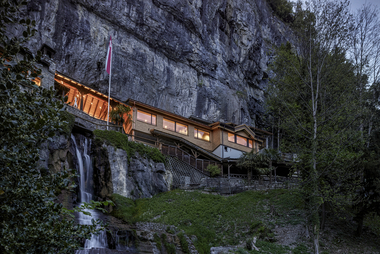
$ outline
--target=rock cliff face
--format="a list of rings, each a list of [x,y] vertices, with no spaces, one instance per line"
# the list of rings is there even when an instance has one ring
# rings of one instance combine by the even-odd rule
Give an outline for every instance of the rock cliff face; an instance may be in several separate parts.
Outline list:
[[[193,115],[214,121],[221,120],[254,125],[258,123],[262,110],[260,103],[263,99],[263,93],[266,83],[270,45],[285,42],[290,33],[289,29],[273,15],[265,0],[106,0],[31,0],[25,13],[36,20],[38,33],[30,43],[30,48],[36,52],[44,42],[57,51],[53,58],[58,71],[84,84],[106,93],[108,88],[108,77],[104,70],[104,66],[109,36],[112,36],[114,54],[113,61],[111,96],[123,100],[131,98],[187,117]]]
[[[163,163],[156,163],[151,160],[143,158],[137,153],[132,157],[130,162],[128,164],[128,157],[126,151],[107,145],[101,146],[94,145],[92,156],[94,159],[94,184],[95,192],[101,199],[106,199],[108,195],[115,193],[131,199],[145,198],[149,198],[156,194],[170,190],[171,178],[171,173],[167,171]]]

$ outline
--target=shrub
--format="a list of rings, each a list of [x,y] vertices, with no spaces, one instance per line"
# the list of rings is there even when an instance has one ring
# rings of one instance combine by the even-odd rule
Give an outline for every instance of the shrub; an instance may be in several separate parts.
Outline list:
[[[211,176],[213,176],[220,175],[221,171],[219,167],[215,165],[211,165],[210,163],[206,169],[206,171],[210,172]]]

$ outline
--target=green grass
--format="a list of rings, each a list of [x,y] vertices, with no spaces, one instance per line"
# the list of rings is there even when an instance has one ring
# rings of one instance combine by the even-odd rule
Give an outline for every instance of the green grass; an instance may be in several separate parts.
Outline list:
[[[156,148],[151,147],[143,144],[132,141],[128,141],[128,136],[119,132],[115,131],[99,130],[94,130],[95,142],[100,142],[100,143],[104,142],[109,145],[122,149],[126,151],[128,155],[128,162],[131,158],[137,151],[142,157],[146,158],[151,159],[155,162],[160,162],[165,163],[166,161],[165,156]]]
[[[115,195],[111,196],[116,205],[113,215],[129,222],[146,221],[156,222],[168,225],[173,225],[182,230],[188,235],[195,235],[197,239],[194,244],[197,249],[200,253],[209,253],[210,247],[215,246],[238,245],[240,240],[245,240],[255,235],[272,236],[270,230],[276,225],[286,224],[290,220],[294,223],[304,223],[302,210],[303,204],[302,198],[298,191],[292,190],[250,191],[245,192],[229,197],[201,193],[197,191],[192,192],[177,190],[162,193],[150,199],[141,199],[134,201],[123,201],[128,199]],[[274,206],[278,215],[270,215],[270,206]]]

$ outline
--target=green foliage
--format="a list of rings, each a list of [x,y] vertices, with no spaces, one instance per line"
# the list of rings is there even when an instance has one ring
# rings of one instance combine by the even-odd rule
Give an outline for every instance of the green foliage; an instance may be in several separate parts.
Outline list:
[[[363,145],[360,139],[358,95],[355,82],[354,65],[346,58],[352,24],[347,2],[329,1],[312,1],[307,3],[309,8],[300,17],[300,27],[296,30],[297,38],[297,50],[293,49],[290,44],[283,45],[276,50],[277,55],[270,68],[276,74],[271,78],[267,93],[268,112],[279,122],[278,127],[285,135],[282,141],[281,150],[297,154],[297,163],[293,166],[301,173],[302,181],[301,186],[304,194],[306,209],[308,213],[308,223],[313,229],[313,236],[318,237],[319,231],[319,207],[325,202],[329,202],[334,209],[343,211],[350,205],[353,195],[357,190],[360,177],[360,173],[356,166],[362,153],[357,149]],[[315,250],[319,242],[315,241]]]
[[[271,160],[276,160],[278,157],[277,153],[272,154],[259,152],[255,153],[253,149],[250,152],[242,154],[238,161],[237,167],[238,166],[248,169],[251,169],[255,171],[260,175],[269,173],[270,169],[269,165]]]
[[[69,170],[53,173],[44,168],[39,167],[39,154],[41,145],[52,138],[57,132],[66,132],[69,127],[63,103],[56,97],[54,91],[38,87],[29,79],[40,75],[41,71],[36,67],[36,63],[41,57],[40,51],[36,56],[26,53],[21,57],[17,54],[21,52],[28,52],[28,49],[22,46],[35,32],[34,27],[36,21],[18,19],[20,13],[19,9],[25,2],[0,0],[0,41],[3,51],[0,57],[0,136],[0,176],[0,253],[72,253],[82,245],[82,239],[89,237],[101,229],[96,230],[97,222],[92,225],[77,225],[73,213],[82,211],[86,208],[95,208],[100,203],[85,204],[81,207],[70,210],[66,209],[58,201],[56,195],[60,194],[62,190],[74,191],[75,185],[70,179],[76,176]],[[4,36],[7,25],[14,26],[24,30],[22,38]]]
[[[176,250],[174,244],[170,243],[167,241],[167,237],[166,234],[162,234],[161,237],[165,247],[167,253],[170,254],[176,254]]]
[[[94,133],[96,142],[105,142],[108,144],[126,151],[128,155],[129,162],[131,158],[137,151],[142,157],[146,158],[151,159],[155,162],[159,162],[166,163],[166,160],[163,154],[156,148],[151,147],[143,144],[131,141],[128,141],[128,135],[123,134],[115,131],[99,130],[94,130]]]
[[[380,236],[380,215],[377,214],[373,212],[367,215],[364,221],[364,225],[371,229],[371,231],[377,235],[379,238]]]
[[[264,226],[263,233],[267,227],[269,229],[275,225],[282,225],[287,224],[289,220],[294,221],[294,224],[304,223],[304,219],[302,210],[303,204],[302,197],[298,191],[280,190],[272,190],[267,192],[249,191],[228,197],[206,194],[197,191],[191,192],[177,190],[160,194],[150,199],[142,199],[136,200],[134,208],[126,211],[128,214],[117,213],[119,218],[134,218],[130,221],[136,222],[141,221],[151,221],[169,225],[173,225],[182,230],[188,235],[195,235],[197,239],[194,244],[197,249],[200,253],[209,253],[211,246],[237,245],[240,237],[245,238],[254,235],[250,225],[259,221],[259,227]],[[120,209],[120,203],[134,202],[122,200],[129,200],[120,196],[120,200],[113,199],[116,204],[115,210]],[[273,217],[270,213],[270,206],[274,206],[279,214],[285,214],[288,216],[283,216]],[[271,237],[270,232],[265,235]]]
[[[63,121],[67,122],[67,124],[63,126],[63,133],[64,133],[69,136],[71,133],[75,123],[75,116],[66,111],[62,111],[64,112],[61,112],[61,121]]]
[[[111,196],[112,201],[116,204],[116,206],[111,213],[112,216],[122,219],[128,223],[132,224],[134,222],[133,215],[135,208],[135,203],[133,200],[125,198],[119,194],[113,193]]]
[[[132,121],[131,116],[129,113],[131,111],[131,107],[127,107],[121,104],[118,104],[115,108],[114,107],[110,113],[110,117],[111,121],[116,123],[117,124],[122,125],[131,121]]]
[[[156,232],[153,236],[154,240],[154,242],[155,242],[158,249],[159,250],[161,251],[162,245],[161,239]]]
[[[185,237],[183,233],[182,232],[178,234],[178,235],[180,242],[181,248],[183,253],[188,254],[190,254],[189,245],[188,247],[188,242],[187,242]]]
[[[217,165],[213,165],[209,164],[206,169],[206,171],[210,172],[211,176],[216,176],[221,174],[221,170]]]

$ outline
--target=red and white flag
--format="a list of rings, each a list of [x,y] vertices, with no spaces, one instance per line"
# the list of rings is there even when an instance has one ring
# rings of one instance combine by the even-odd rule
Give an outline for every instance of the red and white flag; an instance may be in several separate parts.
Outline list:
[[[108,74],[112,73],[111,72],[112,55],[112,39],[110,35],[110,40],[108,48],[107,56],[106,61],[106,65],[105,67]]]

